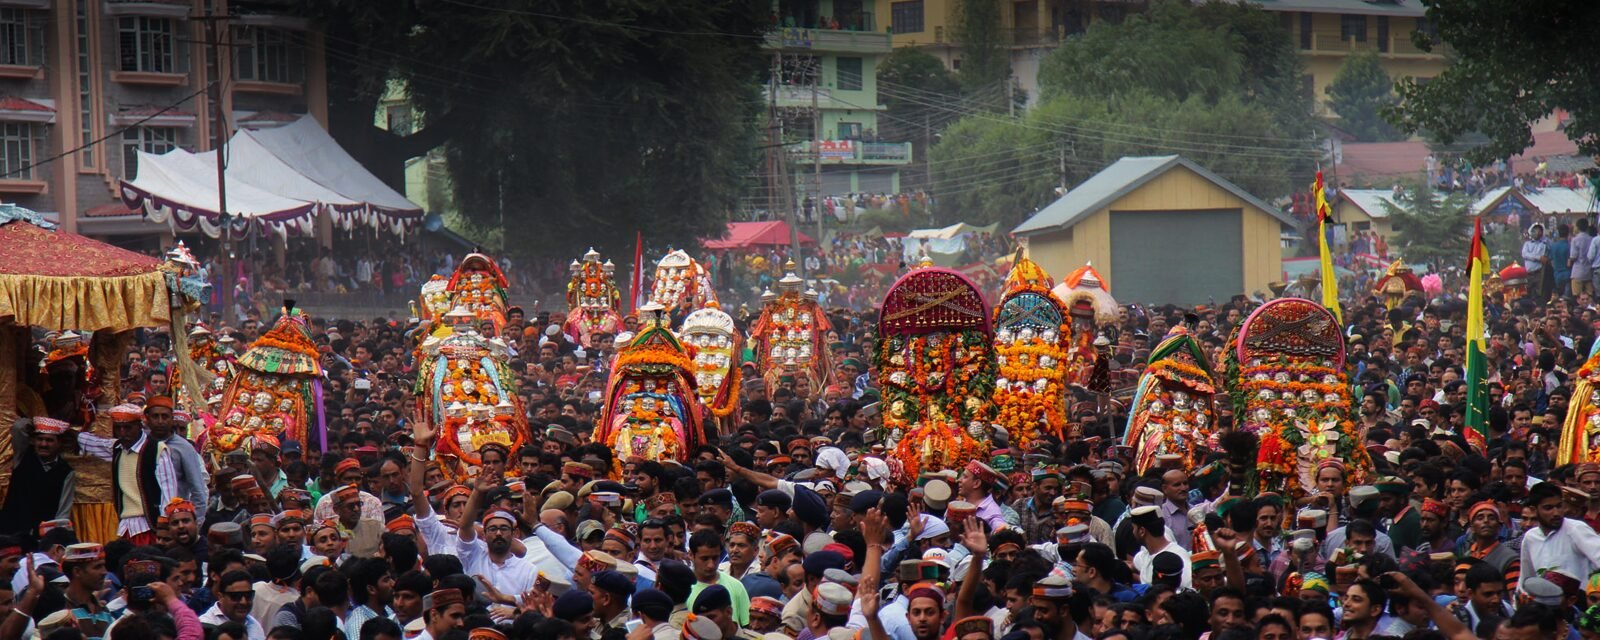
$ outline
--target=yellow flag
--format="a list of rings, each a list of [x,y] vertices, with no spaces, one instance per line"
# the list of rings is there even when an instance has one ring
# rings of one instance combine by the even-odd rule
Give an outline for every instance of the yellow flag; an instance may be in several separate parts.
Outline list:
[[[1322,304],[1333,313],[1342,324],[1342,312],[1339,302],[1337,278],[1327,240],[1326,227],[1331,211],[1326,200],[1322,173],[1318,170],[1313,188],[1314,204],[1318,222],[1317,233],[1319,239]]]

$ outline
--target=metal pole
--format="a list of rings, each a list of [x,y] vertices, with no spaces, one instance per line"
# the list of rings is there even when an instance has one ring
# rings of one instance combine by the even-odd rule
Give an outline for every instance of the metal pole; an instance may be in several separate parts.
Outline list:
[[[216,90],[212,105],[216,121],[215,132],[216,172],[219,220],[222,224],[220,243],[221,251],[223,319],[225,324],[239,320],[234,312],[236,282],[230,237],[232,224],[227,207],[225,175],[227,132],[227,123],[224,106],[223,69],[220,62],[221,38],[222,30],[218,28],[218,23],[231,19],[227,16],[214,15],[212,7],[208,5],[205,15],[199,18],[207,25],[209,56],[214,75],[212,82]]]
[[[820,149],[822,118],[819,105],[820,81],[821,69],[819,68],[812,76],[811,106],[813,119],[813,169],[814,205],[813,214],[816,218],[817,232],[816,240],[820,252],[822,240],[823,228],[822,212],[823,214],[821,179],[821,153]],[[802,274],[808,276],[807,270],[803,258],[800,262]]]
[[[786,203],[784,209],[784,213],[789,232],[791,244],[791,256],[799,257],[799,245],[797,221],[798,195],[791,187],[787,157],[788,151],[783,145],[783,133],[780,119],[774,116],[774,126],[772,130],[772,147],[777,154],[778,175]],[[782,79],[782,54],[778,52],[775,56],[775,71],[773,79],[772,108],[776,111],[776,95]]]

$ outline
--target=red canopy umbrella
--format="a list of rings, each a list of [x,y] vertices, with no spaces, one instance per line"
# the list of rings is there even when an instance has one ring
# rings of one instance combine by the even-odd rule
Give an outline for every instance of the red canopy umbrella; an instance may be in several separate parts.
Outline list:
[[[760,246],[783,246],[791,244],[790,229],[785,221],[763,221],[759,222],[730,222],[724,239],[712,239],[702,242],[705,248],[715,250],[738,249]],[[803,244],[814,244],[813,239],[801,232],[798,240]]]

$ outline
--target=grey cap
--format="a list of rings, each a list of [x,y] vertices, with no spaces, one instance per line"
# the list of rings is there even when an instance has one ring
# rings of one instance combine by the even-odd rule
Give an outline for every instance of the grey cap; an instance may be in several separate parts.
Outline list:
[[[1541,577],[1532,577],[1524,580],[1523,590],[1533,602],[1551,606],[1560,606],[1564,595],[1562,589],[1551,581]]]

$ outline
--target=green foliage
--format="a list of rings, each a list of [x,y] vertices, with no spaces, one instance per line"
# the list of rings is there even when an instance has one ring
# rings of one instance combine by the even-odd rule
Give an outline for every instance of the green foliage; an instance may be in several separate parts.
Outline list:
[[[1591,0],[1552,0],[1545,2],[1519,2],[1512,0],[1425,0],[1428,21],[1436,27],[1437,35],[1453,49],[1453,65],[1424,85],[1408,78],[1400,81],[1401,104],[1386,113],[1405,133],[1425,133],[1448,145],[1476,132],[1487,137],[1487,142],[1466,154],[1472,161],[1482,163],[1515,155],[1533,144],[1530,124],[1559,109],[1567,112],[1566,133],[1577,141],[1582,154],[1600,154],[1600,67],[1589,61],[1600,60],[1600,42],[1592,32],[1600,22],[1600,4]],[[1419,33],[1413,38],[1419,47],[1431,46]]]
[[[1218,136],[1248,137],[1260,133],[1272,115],[1261,106],[1248,104],[1237,96],[1227,96],[1213,105],[1196,98],[1181,102],[1145,94],[1131,94],[1113,108],[1103,100],[1066,94],[1046,101],[1019,120],[978,116],[966,118],[943,133],[943,141],[932,150],[930,159],[940,222],[1015,225],[1056,198],[1063,166],[1068,185],[1079,183],[1123,156],[1168,155],[1181,148],[1183,155],[1256,194],[1283,193],[1293,188],[1284,169],[1286,157],[1245,151],[1231,144],[1218,144]]]
[[[361,113],[370,126],[375,101],[364,87],[394,76],[406,82],[425,126],[411,137],[421,149],[379,145],[362,160],[398,163],[443,143],[456,203],[465,218],[493,226],[504,220],[507,246],[518,252],[570,251],[575,237],[616,253],[631,246],[634,229],[644,228],[651,244],[685,244],[722,228],[759,153],[759,78],[767,59],[761,48],[771,6],[766,0],[613,0],[589,3],[513,0],[483,5],[456,2],[374,3],[358,0],[304,0],[306,12],[330,27],[330,80],[336,114]],[[360,148],[371,126],[331,129]]]
[[[1407,262],[1449,265],[1464,261],[1469,249],[1472,218],[1468,213],[1471,202],[1465,194],[1460,192],[1441,194],[1425,185],[1404,191],[1397,201],[1400,206],[1385,204],[1397,233],[1395,244]]]
[[[933,95],[956,96],[959,92],[959,82],[937,57],[915,48],[906,47],[896,49],[877,66],[876,76],[880,86],[879,102],[888,108],[886,116],[879,119],[881,136],[888,140],[908,140],[914,142],[913,157],[919,160],[925,157],[928,129],[942,121],[946,110]]]
[[[1266,199],[1303,186],[1290,177],[1310,175],[1315,157],[1307,105],[1298,88],[1301,66],[1288,35],[1275,18],[1254,7],[1222,2],[1192,6],[1180,1],[1158,1],[1146,15],[1136,15],[1117,25],[1101,24],[1064,43],[1044,60],[1040,69],[1041,103],[1017,120],[986,113],[972,114],[943,132],[941,141],[929,154],[938,218],[944,223],[960,221],[1014,225],[1059,196],[1057,187],[1077,184],[1123,156],[1181,154]]]
[[[1082,35],[1064,43],[1042,61],[1038,79],[1043,99],[1066,94],[1093,96],[1117,100],[1134,91],[1181,102],[1195,96],[1211,102],[1238,91],[1243,82],[1245,58],[1237,53],[1240,45],[1226,28],[1203,25],[1192,9],[1179,2],[1158,2],[1147,15],[1134,15],[1118,25],[1102,24],[1093,26]]]
[[[1403,138],[1381,115],[1381,111],[1396,104],[1392,80],[1381,66],[1377,54],[1371,51],[1352,54],[1348,57],[1326,90],[1331,108],[1340,116],[1339,126],[1362,142],[1394,141]]]
[[[956,41],[961,43],[961,68],[958,76],[962,87],[970,91],[1009,80],[1011,73],[1006,35],[1003,29],[1001,10],[1002,3],[991,0],[958,0],[956,9],[955,34]]]

